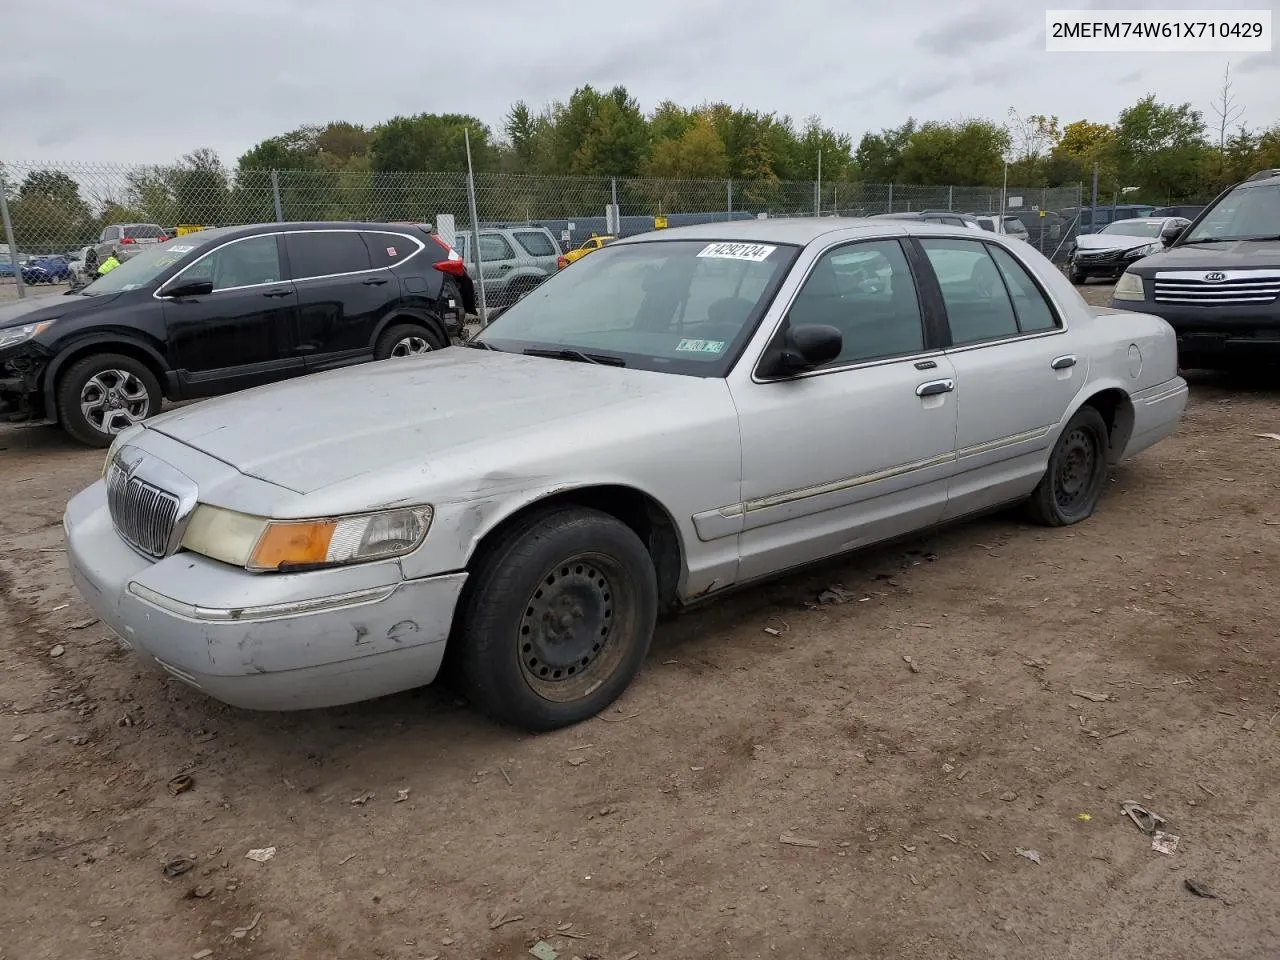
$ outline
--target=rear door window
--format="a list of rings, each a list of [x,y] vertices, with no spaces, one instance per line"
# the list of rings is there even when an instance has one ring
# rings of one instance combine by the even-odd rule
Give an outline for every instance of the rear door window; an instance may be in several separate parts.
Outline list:
[[[1018,335],[1019,329],[1013,307],[1000,273],[985,244],[978,240],[964,240],[920,238],[920,243],[939,281],[954,345],[959,346]]]
[[[359,233],[352,231],[305,231],[285,235],[293,279],[298,280],[366,271],[371,269],[370,253]]]
[[[420,249],[419,245],[407,236],[387,233],[367,232],[362,235],[368,250],[370,261],[373,268],[384,268],[396,266]]]
[[[480,259],[486,263],[496,261],[514,259],[515,254],[510,245],[502,235],[490,233],[482,233],[479,238],[479,247]]]

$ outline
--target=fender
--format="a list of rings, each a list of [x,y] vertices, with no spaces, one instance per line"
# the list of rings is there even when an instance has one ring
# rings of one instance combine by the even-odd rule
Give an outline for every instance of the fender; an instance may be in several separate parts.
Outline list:
[[[74,354],[82,353],[86,347],[99,346],[103,348],[100,352],[108,352],[114,346],[124,346],[144,353],[161,377],[163,389],[170,398],[175,394],[176,376],[162,354],[152,345],[137,337],[109,332],[102,332],[79,337],[61,348],[45,369],[43,391],[46,417],[51,424],[58,422],[56,387],[58,376]]]
[[[407,320],[416,321],[434,330],[447,345],[449,341],[449,334],[442,321],[428,310],[421,308],[409,306],[396,306],[377,324],[370,342],[370,350],[372,351],[378,340],[386,329],[399,320]]]

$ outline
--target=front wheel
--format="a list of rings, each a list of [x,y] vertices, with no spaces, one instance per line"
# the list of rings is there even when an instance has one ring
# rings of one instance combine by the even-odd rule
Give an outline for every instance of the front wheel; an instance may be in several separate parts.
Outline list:
[[[1079,286],[1087,283],[1087,276],[1076,267],[1074,263],[1068,263],[1068,280],[1073,284]]]
[[[102,354],[84,358],[74,363],[60,379],[57,394],[59,420],[66,432],[81,443],[97,447],[107,447],[118,433],[158,413],[162,404],[161,388],[155,376],[144,364],[127,355]]]
[[[657,577],[646,547],[631,529],[607,513],[569,506],[535,515],[513,528],[485,554],[473,572],[460,611],[458,663],[465,692],[479,709],[496,720],[532,731],[554,730],[590,718],[617,699],[637,674],[650,648],[658,607]]]
[[[1094,513],[1106,479],[1109,435],[1105,420],[1096,408],[1085,405],[1072,417],[1055,445],[1045,474],[1031,496],[1029,507],[1032,518],[1044,526],[1066,526],[1086,520]]]

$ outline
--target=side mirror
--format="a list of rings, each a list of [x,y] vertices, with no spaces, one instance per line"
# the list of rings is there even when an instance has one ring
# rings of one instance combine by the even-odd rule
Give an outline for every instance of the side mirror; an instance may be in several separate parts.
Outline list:
[[[838,357],[843,347],[842,333],[834,326],[819,324],[803,324],[787,328],[779,344],[771,348],[760,365],[759,372],[764,377],[782,377],[806,372],[831,361]]]
[[[1165,246],[1169,246],[1175,243],[1183,233],[1186,228],[1175,224],[1170,224],[1163,228],[1160,235],[1160,240]]]
[[[211,280],[204,279],[180,280],[175,283],[168,285],[160,291],[161,297],[178,299],[176,298],[207,296],[213,292],[214,286]]]

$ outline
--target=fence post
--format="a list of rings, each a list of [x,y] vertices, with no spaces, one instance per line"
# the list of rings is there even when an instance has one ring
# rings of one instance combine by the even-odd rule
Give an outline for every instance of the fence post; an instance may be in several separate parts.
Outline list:
[[[618,206],[616,178],[611,178],[611,203],[614,231],[617,236],[622,236],[620,218],[620,211]]]
[[[18,252],[15,241],[7,198],[7,189],[4,175],[0,171],[0,219],[2,223],[5,240],[8,247],[10,262],[13,268],[17,295],[20,299],[25,298],[26,294],[18,258]]]
[[[731,179],[726,181],[727,203],[727,218],[730,222],[733,218],[733,183]]]
[[[1091,215],[1090,232],[1097,232],[1097,219],[1096,221],[1098,188],[1099,170],[1100,165],[1098,161],[1095,161],[1092,176]]]
[[[274,167],[271,171],[271,177],[275,216],[276,222],[284,222],[282,207],[281,197],[279,185],[278,171]]]
[[[886,212],[891,213],[893,212],[893,185],[891,182],[888,186],[888,208]]]
[[[479,227],[474,174],[469,143],[469,128],[464,128],[464,140],[468,165],[467,182],[468,202],[472,233],[471,244],[474,251],[474,262],[476,267],[481,327],[482,331],[487,325],[488,314],[483,271],[483,264],[479,241]]]
[[[952,211],[954,208],[953,202],[954,186],[948,186],[948,211]]]

